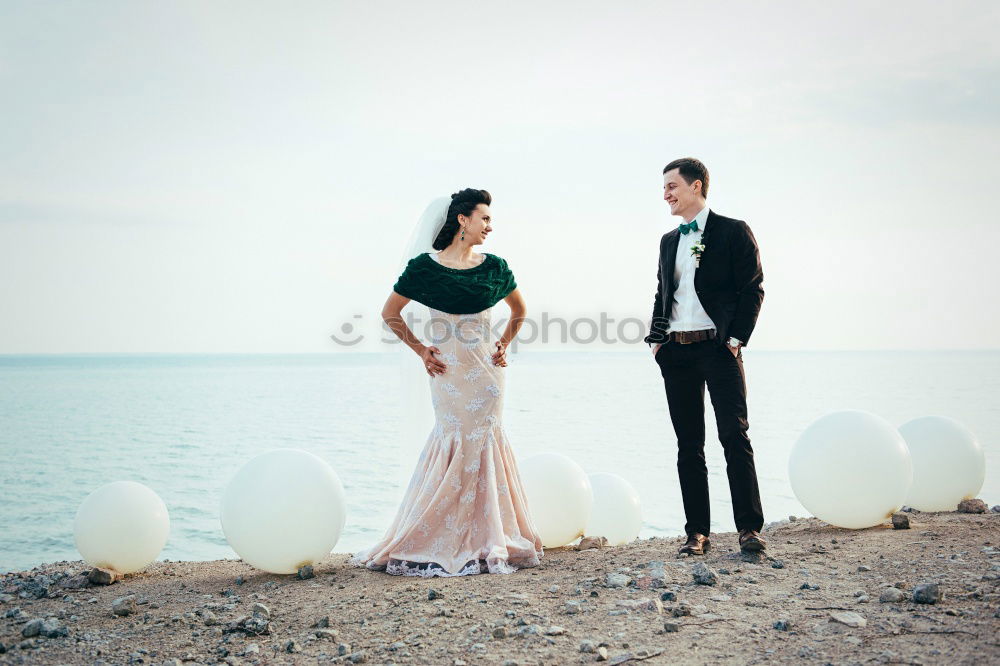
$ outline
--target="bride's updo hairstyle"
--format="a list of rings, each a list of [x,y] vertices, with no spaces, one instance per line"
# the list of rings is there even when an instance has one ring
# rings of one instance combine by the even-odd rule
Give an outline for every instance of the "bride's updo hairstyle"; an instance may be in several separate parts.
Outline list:
[[[451,195],[452,201],[449,207],[445,222],[440,232],[432,245],[435,250],[442,250],[449,247],[460,227],[458,215],[470,216],[479,204],[491,205],[492,197],[488,191],[471,188],[467,188]]]

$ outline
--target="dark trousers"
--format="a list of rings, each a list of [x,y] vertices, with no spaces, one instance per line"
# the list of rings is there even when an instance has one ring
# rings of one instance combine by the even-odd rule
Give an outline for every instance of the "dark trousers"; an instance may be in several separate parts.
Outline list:
[[[724,345],[715,339],[687,344],[671,342],[662,344],[655,357],[664,380],[670,415],[678,444],[677,466],[686,518],[685,530],[688,535],[695,533],[710,534],[709,484],[704,452],[705,441],[704,394],[707,385],[716,418],[719,437],[724,450],[735,524],[738,530],[747,529],[762,530],[763,518],[753,454],[748,433],[745,377],[741,349],[737,357]]]

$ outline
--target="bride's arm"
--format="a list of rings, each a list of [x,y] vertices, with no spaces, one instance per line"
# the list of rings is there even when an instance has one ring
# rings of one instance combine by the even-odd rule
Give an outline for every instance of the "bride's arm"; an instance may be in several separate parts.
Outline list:
[[[518,288],[514,288],[504,299],[505,303],[510,307],[511,313],[510,319],[501,338],[497,341],[498,351],[492,356],[495,360],[503,358],[509,344],[513,341],[526,318],[526,306],[523,298]]]
[[[387,326],[409,347],[418,355],[422,357],[426,369],[430,375],[443,373],[447,366],[435,357],[433,353],[440,353],[439,349],[433,346],[428,347],[421,343],[406,324],[401,314],[401,309],[412,300],[395,292],[391,292],[383,307],[381,315]]]

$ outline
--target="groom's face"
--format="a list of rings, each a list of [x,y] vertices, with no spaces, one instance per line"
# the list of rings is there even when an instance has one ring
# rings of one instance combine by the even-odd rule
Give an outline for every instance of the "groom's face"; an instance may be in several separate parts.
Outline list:
[[[696,214],[703,205],[700,197],[701,189],[701,180],[695,180],[688,184],[677,168],[664,173],[664,200],[668,203],[672,215],[682,216],[686,213]]]

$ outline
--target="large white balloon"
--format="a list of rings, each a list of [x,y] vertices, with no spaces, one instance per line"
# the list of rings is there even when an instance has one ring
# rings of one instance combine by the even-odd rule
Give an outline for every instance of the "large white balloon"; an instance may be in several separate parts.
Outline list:
[[[901,435],[890,423],[878,416],[860,411],[839,411],[821,417],[808,427],[796,441],[789,459],[789,477],[794,494],[805,508],[818,518],[836,526],[855,529],[878,525],[903,505],[911,483],[912,468],[908,449]]]
[[[585,536],[605,536],[609,545],[622,545],[630,542],[636,538],[642,526],[641,505],[639,494],[631,484],[621,476],[610,473],[596,473],[589,476],[593,494],[593,503],[590,517],[584,532]]]
[[[170,527],[168,511],[164,502],[152,489],[140,483],[131,481],[116,481],[100,487],[85,498],[79,507],[74,520],[74,532],[75,544],[83,559],[92,566],[111,569],[121,573],[131,573],[143,569],[156,559],[166,543]]]
[[[983,449],[972,433],[960,423],[952,419],[938,416],[929,416],[911,420],[900,427],[899,431],[907,444],[913,464],[913,482],[905,502],[909,506],[924,511],[954,511],[961,500],[976,497],[982,487],[985,477],[985,457]]]
[[[590,481],[582,468],[567,456],[555,453],[542,453],[528,458],[518,466],[532,519],[542,541],[543,547],[552,548],[563,546],[582,535],[588,521],[593,501],[593,494]]]
[[[328,555],[338,541],[346,521],[345,493],[339,477],[328,463],[309,452],[296,449],[276,449],[256,456],[240,468],[227,487],[222,501],[221,520],[223,531],[231,547],[244,561],[257,568],[273,573],[294,573],[303,565],[317,563]]]

